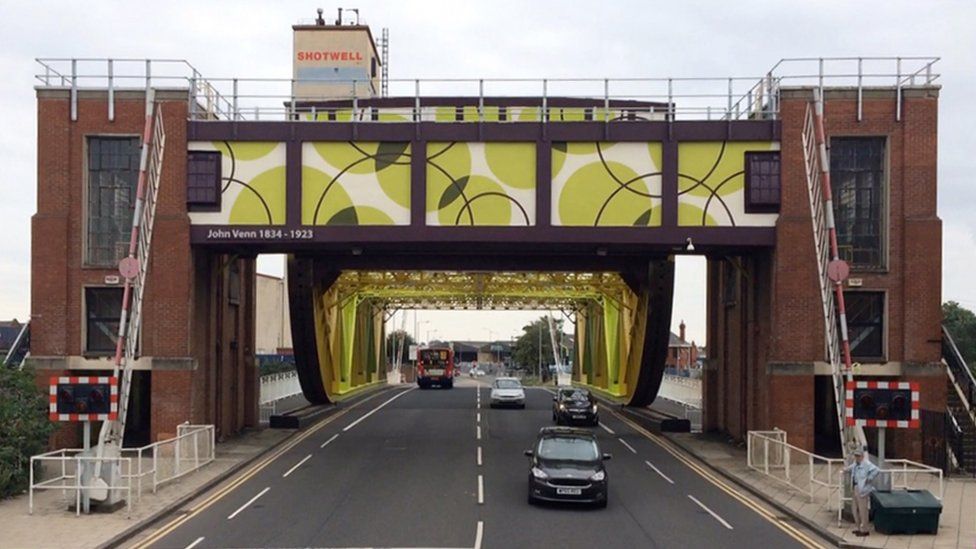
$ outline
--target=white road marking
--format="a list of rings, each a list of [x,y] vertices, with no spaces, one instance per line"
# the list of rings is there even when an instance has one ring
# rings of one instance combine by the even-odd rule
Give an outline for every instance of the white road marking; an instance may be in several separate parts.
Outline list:
[[[633,453],[637,455],[637,450],[634,448],[623,439],[618,437],[618,440]]]
[[[612,435],[616,434],[615,433],[612,429],[605,425],[604,423],[600,422],[598,425],[608,433]]]
[[[692,495],[688,494],[687,497],[689,498],[699,506],[707,512],[729,530],[733,530],[732,524],[730,524],[717,514],[713,511],[707,507]]]
[[[482,447],[478,445],[477,452],[477,465],[481,467],[483,463],[482,458]]]
[[[474,545],[474,549],[481,549],[482,542],[483,538],[483,521],[478,521],[477,525],[475,542]]]
[[[478,504],[484,504],[484,488],[483,475],[478,474]]]
[[[476,416],[476,420],[479,424],[481,421],[481,415],[479,411]]]
[[[478,426],[477,427],[477,433],[476,438],[480,441],[482,437],[482,433],[480,425]]]
[[[300,466],[310,459],[312,456],[312,454],[308,454],[308,455],[292,467],[286,472],[282,476],[282,478],[286,478]]]
[[[329,439],[320,445],[320,448],[323,448],[332,442],[337,438],[338,438],[339,434],[338,433],[334,435]]]
[[[243,505],[230,515],[227,518],[227,520],[231,520],[248,507],[267,492],[270,490],[270,487],[266,487],[265,489],[260,492]]]
[[[481,404],[479,400],[477,403],[477,408],[479,409],[481,408]]]
[[[191,549],[198,545],[200,543],[206,538],[202,536],[201,536],[194,541],[190,544],[185,547],[185,549]]]
[[[674,484],[674,481],[667,476],[649,461],[645,461],[646,464],[665,480],[671,484]]]
[[[390,403],[398,398],[411,391],[415,388],[410,388],[398,394],[384,402],[343,429],[343,433],[344,432],[348,431]]]

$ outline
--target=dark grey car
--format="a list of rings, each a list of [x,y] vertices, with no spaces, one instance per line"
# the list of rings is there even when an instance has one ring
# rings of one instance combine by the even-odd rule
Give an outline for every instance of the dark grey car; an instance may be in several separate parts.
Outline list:
[[[595,435],[587,430],[564,427],[546,427],[540,430],[534,449],[525,451],[525,455],[531,458],[528,479],[528,503],[533,504],[540,502],[573,502],[594,504],[599,507],[606,507],[608,499],[608,481],[604,461],[611,458],[610,454],[601,453]]]

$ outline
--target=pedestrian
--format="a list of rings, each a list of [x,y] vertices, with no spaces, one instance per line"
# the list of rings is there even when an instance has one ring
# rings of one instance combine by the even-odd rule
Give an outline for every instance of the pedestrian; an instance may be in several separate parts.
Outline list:
[[[873,483],[880,471],[878,467],[866,459],[863,449],[853,451],[854,461],[843,470],[851,474],[852,494],[852,511],[855,524],[854,535],[861,537],[869,535],[868,529],[869,515],[869,501],[870,495],[875,489]]]

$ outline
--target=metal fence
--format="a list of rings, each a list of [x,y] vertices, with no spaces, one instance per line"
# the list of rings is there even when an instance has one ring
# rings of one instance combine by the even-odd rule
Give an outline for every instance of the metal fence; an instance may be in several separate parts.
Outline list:
[[[840,524],[845,503],[851,501],[851,496],[843,490],[851,477],[844,470],[846,464],[843,459],[820,456],[789,444],[785,431],[776,429],[769,431],[749,431],[747,437],[747,466],[766,477],[806,494],[810,502],[817,500],[826,501],[829,507],[831,501],[836,502],[837,520]],[[886,459],[880,471],[880,483],[895,489],[928,489],[940,502],[944,495],[943,470],[905,459]]]
[[[263,423],[269,422],[271,415],[277,414],[277,402],[283,399],[301,394],[302,390],[296,370],[260,376],[259,411],[259,421]]]
[[[322,84],[347,85],[351,92],[333,97],[295,95],[295,78],[204,78],[199,70],[184,60],[61,58],[37,59],[40,71],[35,75],[40,87],[69,89],[74,114],[78,91],[89,89],[108,90],[110,120],[114,115],[114,92],[125,89],[174,88],[187,91],[191,120],[324,120],[384,122],[441,121],[437,109],[446,105],[431,105],[429,100],[440,97],[469,98],[461,112],[460,121],[486,121],[494,115],[485,98],[495,97],[539,99],[522,106],[517,114],[505,120],[548,122],[574,120],[617,122],[646,119],[679,120],[711,120],[775,119],[779,116],[780,90],[789,87],[845,87],[856,90],[859,120],[864,91],[873,88],[895,89],[898,105],[896,117],[900,121],[903,89],[935,85],[940,76],[933,70],[938,57],[896,57],[783,58],[764,74],[740,77],[581,78],[473,78],[389,79],[391,101],[364,111],[358,101],[372,95],[369,80],[321,80]],[[344,108],[316,112],[309,104],[324,100],[349,100]],[[582,109],[549,103],[555,98],[588,100]],[[301,84],[313,84],[318,81],[303,79]],[[445,120],[458,121],[452,112]]]
[[[67,502],[67,493],[73,490],[76,503],[76,514],[80,514],[83,500],[87,491],[98,488],[126,492],[127,513],[134,490],[136,501],[140,501],[144,486],[155,493],[159,487],[193,472],[214,461],[215,457],[215,429],[213,425],[196,425],[185,423],[177,426],[177,436],[137,448],[122,448],[122,456],[101,458],[83,455],[83,449],[61,449],[31,457],[31,465],[29,491],[29,512],[33,514],[35,491],[52,490],[62,490],[62,498]],[[91,471],[96,467],[116,467],[120,482],[112,486],[93,483]]]

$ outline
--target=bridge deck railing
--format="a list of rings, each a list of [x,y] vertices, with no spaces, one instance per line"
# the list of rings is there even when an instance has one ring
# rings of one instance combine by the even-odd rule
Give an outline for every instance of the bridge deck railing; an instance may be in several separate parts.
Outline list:
[[[934,72],[938,57],[905,56],[895,57],[783,58],[764,74],[749,76],[630,78],[458,78],[388,79],[390,97],[375,98],[370,80],[327,80],[280,78],[205,78],[194,65],[179,59],[88,58],[37,58],[39,70],[35,76],[39,89],[70,89],[72,104],[76,106],[79,90],[107,90],[111,119],[116,91],[153,88],[186,90],[191,120],[278,121],[318,121],[332,119],[349,122],[498,121],[496,98],[524,99],[510,104],[521,108],[511,119],[531,122],[584,121],[625,122],[635,120],[740,120],[775,119],[779,117],[780,91],[786,87],[850,88],[857,91],[859,118],[864,91],[876,88],[896,90],[899,120],[903,89],[936,85],[940,74]],[[302,84],[329,84],[351,90],[332,97],[295,94]],[[461,106],[457,116],[444,116],[443,107]],[[585,104],[567,107],[565,99],[581,99]],[[345,105],[316,105],[324,100]],[[435,99],[453,99],[440,106]]]

